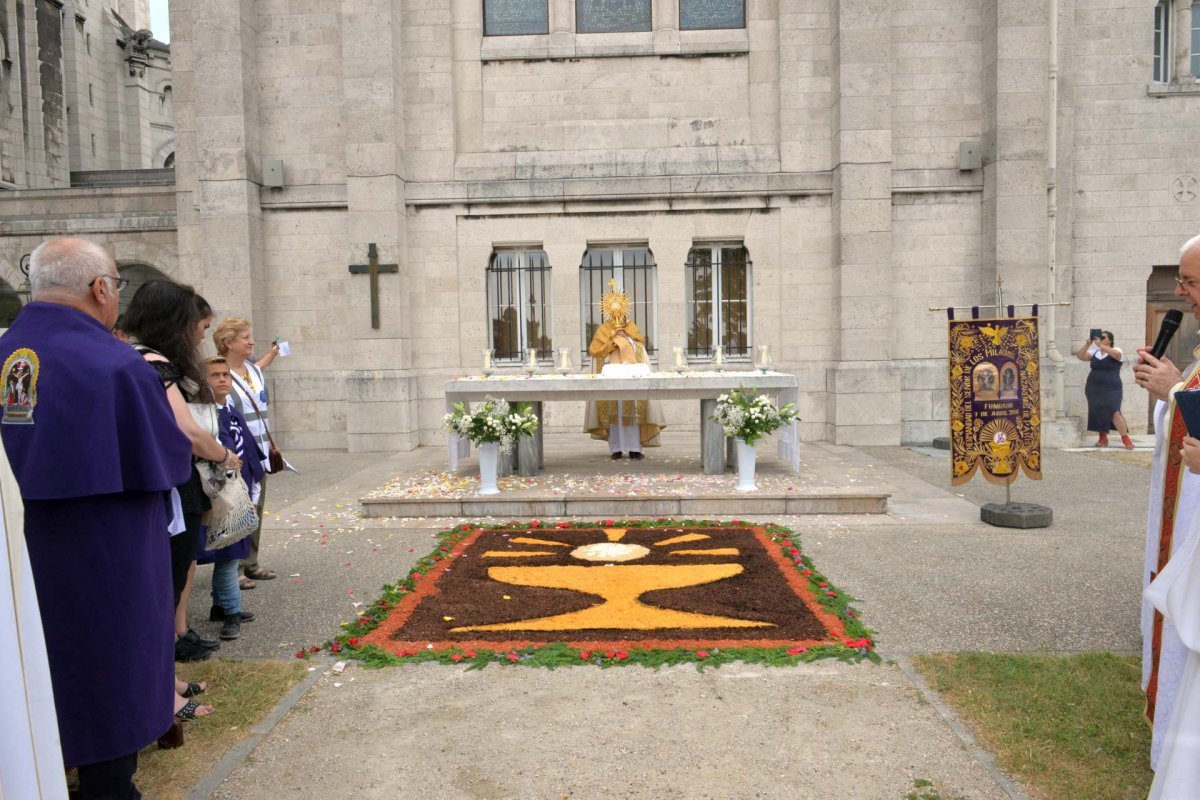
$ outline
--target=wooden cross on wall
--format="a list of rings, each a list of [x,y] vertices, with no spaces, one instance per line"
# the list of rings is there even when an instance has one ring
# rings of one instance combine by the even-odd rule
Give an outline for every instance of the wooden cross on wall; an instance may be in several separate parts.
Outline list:
[[[378,264],[378,252],[376,243],[372,242],[368,246],[368,264],[349,264],[349,273],[354,274],[368,274],[370,278],[371,324],[372,329],[380,329],[379,287],[378,276],[382,274],[398,274],[398,264]]]

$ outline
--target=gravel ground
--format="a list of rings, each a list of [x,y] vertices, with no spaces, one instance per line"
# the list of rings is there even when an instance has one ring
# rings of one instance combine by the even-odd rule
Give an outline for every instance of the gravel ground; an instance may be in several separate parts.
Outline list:
[[[836,798],[901,800],[916,778],[932,779],[945,797],[1015,798],[979,752],[963,742],[894,661],[918,653],[969,650],[1073,652],[1083,650],[1135,651],[1148,470],[1142,462],[1086,452],[1045,452],[1045,480],[1014,483],[1013,500],[1052,506],[1055,524],[1040,530],[1005,530],[979,523],[975,505],[1004,501],[1004,490],[978,480],[950,490],[946,457],[899,447],[852,449],[831,447],[854,469],[879,476],[893,488],[893,513],[879,517],[796,517],[776,520],[799,530],[806,550],[835,584],[858,597],[862,619],[877,631],[883,665],[820,662],[776,671],[736,665],[702,673],[692,666],[652,671],[640,668],[543,670],[497,667],[479,671],[420,664],[369,672],[353,664],[343,674],[326,674],[215,793],[218,798],[418,796],[424,798]],[[458,520],[363,520],[353,513],[356,499],[419,461],[435,463],[439,454],[288,453],[304,475],[273,478],[262,560],[281,575],[242,596],[259,617],[220,653],[238,658],[287,657],[306,644],[323,642],[384,584],[401,576],[430,548],[436,531]],[[216,633],[207,619],[207,570],[201,570],[192,603],[194,624],[205,633]]]

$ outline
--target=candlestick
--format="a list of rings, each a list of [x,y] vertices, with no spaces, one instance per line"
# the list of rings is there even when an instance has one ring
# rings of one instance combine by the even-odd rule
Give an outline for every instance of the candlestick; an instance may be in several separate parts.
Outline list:
[[[719,369],[723,368],[724,362],[723,347],[719,346],[715,349],[714,358],[714,365]]]
[[[761,345],[759,348],[760,357],[759,358],[759,367],[764,374],[770,369],[771,364],[768,345]]]
[[[527,360],[526,371],[531,373],[537,370],[537,350],[532,348],[529,351],[528,362]]]
[[[571,354],[569,348],[564,347],[559,349],[560,357],[559,371],[564,375],[568,373],[572,370]]]
[[[492,369],[492,349],[483,349],[482,354],[483,370],[485,374],[489,373]]]
[[[673,347],[675,358],[675,365],[677,369],[681,370],[685,367],[684,352],[683,347],[679,346]]]

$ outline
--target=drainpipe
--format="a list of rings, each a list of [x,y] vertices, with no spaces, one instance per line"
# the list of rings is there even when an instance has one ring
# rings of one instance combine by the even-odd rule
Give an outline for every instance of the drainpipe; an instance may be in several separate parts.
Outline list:
[[[1057,346],[1056,333],[1057,272],[1056,268],[1057,158],[1058,66],[1058,43],[1059,5],[1058,0],[1049,0],[1048,23],[1049,43],[1048,76],[1047,164],[1046,173],[1047,195],[1047,294],[1049,302],[1045,310],[1046,327],[1050,335],[1044,336],[1046,343],[1046,354],[1052,366],[1052,381],[1051,416],[1056,419],[1065,417],[1065,402],[1064,379],[1065,361]]]

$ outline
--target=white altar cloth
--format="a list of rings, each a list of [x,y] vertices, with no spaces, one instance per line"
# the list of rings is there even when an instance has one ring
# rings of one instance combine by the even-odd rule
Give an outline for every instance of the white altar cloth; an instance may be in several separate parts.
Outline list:
[[[795,403],[798,397],[798,378],[793,375],[772,371],[715,371],[657,372],[643,378],[610,378],[592,374],[536,374],[532,376],[503,375],[468,377],[448,381],[445,385],[445,401],[448,412],[455,403],[481,401],[489,396],[514,402],[542,402],[630,399],[700,399],[702,453],[706,473],[723,471],[724,463],[718,470],[712,456],[716,449],[710,442],[720,441],[720,452],[724,453],[724,436],[719,426],[708,418],[714,410],[716,397],[738,388],[775,396],[778,404]],[[795,470],[799,470],[798,426],[793,422],[778,432],[778,456]],[[469,440],[449,432],[449,463],[451,469],[457,469],[459,460],[469,454]],[[540,459],[540,435],[538,449]]]

